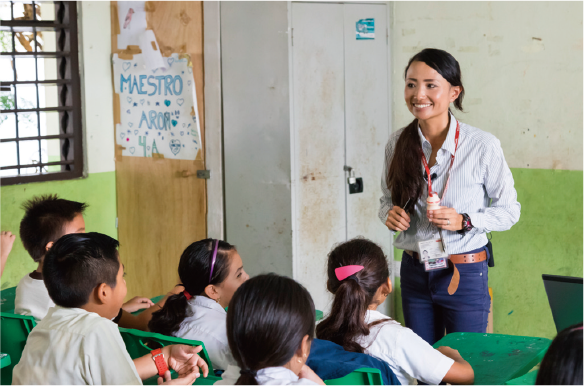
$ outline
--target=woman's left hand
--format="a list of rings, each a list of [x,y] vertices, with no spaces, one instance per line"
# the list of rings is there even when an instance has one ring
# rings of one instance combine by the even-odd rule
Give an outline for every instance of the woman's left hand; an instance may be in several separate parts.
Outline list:
[[[439,210],[427,210],[427,216],[430,222],[434,224],[438,227],[445,230],[453,231],[457,231],[462,229],[463,225],[463,216],[457,213],[455,209],[441,206]]]

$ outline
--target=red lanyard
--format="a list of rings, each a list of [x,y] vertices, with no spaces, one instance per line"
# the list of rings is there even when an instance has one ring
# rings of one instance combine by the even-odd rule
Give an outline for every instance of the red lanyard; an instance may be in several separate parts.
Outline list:
[[[455,138],[455,150],[453,155],[451,155],[451,161],[450,166],[448,172],[448,178],[444,189],[442,198],[444,198],[449,184],[450,176],[450,172],[454,162],[455,156],[457,150],[460,133],[460,128],[458,120],[457,123]],[[426,170],[428,182],[428,194],[430,195],[431,192],[433,192],[432,187],[431,175],[429,166],[425,156],[422,149],[421,155],[423,163]]]

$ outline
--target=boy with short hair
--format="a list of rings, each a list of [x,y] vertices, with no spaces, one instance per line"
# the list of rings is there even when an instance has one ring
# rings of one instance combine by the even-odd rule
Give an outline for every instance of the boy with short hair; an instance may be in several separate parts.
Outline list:
[[[41,195],[33,198],[23,204],[25,214],[20,225],[20,236],[26,250],[38,265],[37,269],[21,279],[16,289],[15,304],[15,313],[33,316],[37,321],[42,319],[55,304],[51,299],[44,284],[42,270],[44,256],[54,243],[62,236],[68,234],[85,232],[85,225],[83,214],[88,205],[84,203],[62,199],[55,195]],[[123,305],[124,313],[121,308],[114,321],[124,327],[147,330],[147,324],[153,311],[143,313],[137,317],[128,313],[154,305],[149,299],[141,297],[135,297]]]
[[[132,360],[128,354],[118,329],[111,319],[117,315],[127,291],[123,269],[117,250],[118,242],[109,236],[97,233],[65,235],[55,242],[44,258],[43,273],[45,284],[49,294],[56,304],[30,333],[19,363],[14,368],[12,384],[141,384],[141,380],[161,373],[169,381],[168,368],[173,368],[180,376],[171,383],[180,384],[192,384],[199,375],[199,368],[203,369],[204,377],[208,375],[208,365],[196,354],[202,348],[181,345],[165,346],[161,351],[163,360],[153,354]]]

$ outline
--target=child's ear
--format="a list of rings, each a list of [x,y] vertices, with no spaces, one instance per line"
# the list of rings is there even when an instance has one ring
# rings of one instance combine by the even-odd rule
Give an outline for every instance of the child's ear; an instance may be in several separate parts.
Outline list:
[[[310,346],[309,335],[305,335],[302,340],[298,355],[305,361],[306,361],[309,355],[310,350]]]
[[[218,292],[216,287],[213,285],[209,285],[205,287],[204,292],[206,295],[208,297],[213,300],[217,300],[220,296]]]
[[[94,292],[95,294],[96,301],[100,304],[105,304],[110,300],[112,291],[110,286],[105,283],[100,283],[96,288]]]
[[[391,293],[393,289],[391,280],[388,276],[387,282],[385,284],[387,285],[388,289],[387,293]]]
[[[48,242],[46,245],[46,248],[45,248],[47,252],[48,252],[51,247],[53,246],[54,242],[50,241],[52,242]]]

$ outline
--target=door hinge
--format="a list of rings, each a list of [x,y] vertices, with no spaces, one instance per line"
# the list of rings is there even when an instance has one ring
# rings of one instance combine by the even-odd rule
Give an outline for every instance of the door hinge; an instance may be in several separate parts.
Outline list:
[[[293,42],[293,32],[294,28],[291,28],[291,43],[292,47],[294,45]]]
[[[386,43],[388,46],[389,42],[389,35],[388,28],[386,28]]]
[[[209,179],[210,177],[210,170],[197,170],[197,178],[202,179]]]

